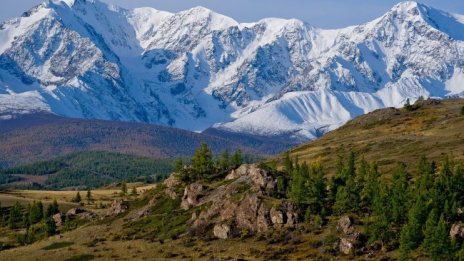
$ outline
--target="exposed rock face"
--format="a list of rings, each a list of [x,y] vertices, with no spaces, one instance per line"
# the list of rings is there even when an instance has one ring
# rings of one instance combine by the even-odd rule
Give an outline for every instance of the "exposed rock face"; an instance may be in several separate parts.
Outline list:
[[[108,211],[107,215],[110,216],[114,216],[125,212],[128,210],[128,206],[127,203],[122,200],[114,200],[111,205],[110,209]]]
[[[225,224],[216,224],[214,227],[213,232],[216,237],[221,239],[225,239],[229,238],[230,234],[230,226]]]
[[[190,231],[193,233],[204,230],[210,224],[214,225],[213,234],[219,238],[231,238],[244,232],[251,233],[262,233],[274,228],[292,227],[296,225],[298,217],[291,203],[279,200],[267,201],[265,195],[275,189],[275,180],[263,170],[254,165],[243,165],[237,169],[232,171],[227,175],[226,180],[233,180],[232,182],[221,186],[210,192],[206,193],[201,185],[197,184],[192,184],[186,187],[183,199],[182,206],[184,209],[208,203],[208,207],[198,214],[192,215]]]
[[[245,164],[232,171],[227,175],[225,179],[228,180],[236,179],[243,176],[247,176],[250,177],[254,185],[270,190],[274,189],[276,185],[276,181],[272,177],[268,176],[266,171],[260,168],[255,164]]]
[[[455,238],[457,238],[464,239],[464,224],[462,223],[457,223],[453,224],[450,230],[450,237],[454,239]]]
[[[177,186],[181,183],[175,174],[171,174],[169,178],[165,180],[163,184],[166,186],[165,193],[167,195],[172,199],[176,199],[178,196],[175,190],[176,186]]]
[[[64,215],[62,213],[58,213],[54,215],[53,214],[52,218],[56,225],[57,226],[62,226],[64,222]]]
[[[181,204],[181,208],[184,210],[188,210],[191,207],[195,206],[199,204],[199,199],[203,190],[203,186],[201,184],[195,183],[189,185],[185,187],[184,193]]]

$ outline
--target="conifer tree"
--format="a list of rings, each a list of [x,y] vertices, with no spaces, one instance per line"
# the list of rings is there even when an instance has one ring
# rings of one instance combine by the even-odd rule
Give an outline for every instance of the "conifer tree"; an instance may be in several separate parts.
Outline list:
[[[235,167],[240,166],[243,162],[242,153],[240,149],[238,149],[234,154],[231,161],[232,161],[231,165]]]
[[[308,167],[306,163],[304,163],[301,167],[297,164],[294,169],[293,167],[293,172],[291,176],[290,185],[289,197],[292,202],[296,205],[301,208],[306,203],[307,197],[307,192],[306,185],[308,181]]]
[[[47,218],[51,217],[56,214],[59,213],[59,206],[55,198],[53,202],[51,203],[53,204],[48,205],[45,216],[43,217]],[[76,196],[77,198],[77,195]],[[80,195],[79,196],[80,198]]]
[[[207,144],[203,143],[200,148],[196,151],[192,159],[192,167],[198,176],[198,178],[204,178],[208,175],[212,174],[214,165],[213,162],[213,158],[211,150],[208,148]]]
[[[75,203],[80,203],[82,200],[81,196],[79,191],[78,191],[75,196],[71,201]]]
[[[18,227],[20,222],[22,221],[21,208],[19,201],[16,201],[14,205],[12,206],[10,210],[8,223],[10,228],[14,229]]]
[[[41,202],[39,201],[40,202],[33,201],[29,206],[28,217],[30,224],[34,224],[39,222],[42,220],[43,216],[43,206]]]
[[[287,152],[284,159],[284,170],[288,175],[292,175],[293,173],[293,163],[290,157],[290,153],[288,152]]]
[[[92,190],[88,189],[86,194],[86,198],[88,202],[91,202],[92,200],[92,196],[91,191]]]
[[[450,251],[450,243],[448,233],[443,214],[438,221],[436,221],[438,215],[436,210],[433,210],[430,214],[427,220],[424,232],[424,239],[423,246],[429,255],[433,260],[443,260],[449,257]]]
[[[406,102],[403,107],[405,107],[403,108],[407,111],[412,111],[413,109],[413,107],[410,102],[410,101],[409,97],[406,101]]]
[[[126,181],[122,181],[121,186],[121,195],[125,196],[125,194],[126,196],[128,192],[127,183]]]
[[[133,196],[137,196],[137,191],[136,186],[133,186],[131,191],[131,195]]]
[[[400,250],[402,259],[407,260],[410,252],[418,247],[422,241],[424,236],[423,233],[423,226],[426,222],[428,211],[427,206],[425,200],[422,195],[418,195],[418,197],[413,207],[409,210],[408,217],[408,221],[403,227],[401,231],[400,238]]]
[[[178,158],[180,159],[176,159],[175,164],[175,172],[180,172],[182,171],[184,167],[182,159]]]
[[[229,168],[231,164],[230,160],[230,156],[228,150],[225,150],[221,155],[218,166],[220,170],[225,170],[229,169]]]
[[[56,232],[56,226],[54,220],[50,217],[46,218],[45,217],[43,224],[43,229],[45,233],[49,236],[54,235]]]

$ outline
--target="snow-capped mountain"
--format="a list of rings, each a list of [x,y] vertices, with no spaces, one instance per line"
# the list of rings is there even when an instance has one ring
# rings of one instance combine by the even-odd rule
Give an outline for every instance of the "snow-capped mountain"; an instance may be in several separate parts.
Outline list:
[[[386,106],[401,106],[407,98],[464,96],[464,16],[446,13],[415,2],[401,2],[380,18],[365,24],[337,30],[323,30],[297,20],[265,19],[255,23],[240,23],[205,8],[199,7],[173,14],[149,8],[127,10],[94,0],[51,0],[24,13],[22,17],[0,24],[0,117],[8,112],[22,113],[43,110],[70,117],[133,121],[167,125],[195,131],[202,131],[211,127],[230,131],[261,135],[287,135],[300,140],[316,137],[358,115]]]

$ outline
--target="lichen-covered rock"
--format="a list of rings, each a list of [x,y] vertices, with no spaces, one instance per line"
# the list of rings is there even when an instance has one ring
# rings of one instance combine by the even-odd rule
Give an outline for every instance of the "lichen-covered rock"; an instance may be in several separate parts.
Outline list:
[[[231,229],[229,225],[225,224],[217,224],[214,226],[213,233],[215,236],[216,237],[222,239],[226,239],[230,237],[230,235]]]
[[[462,223],[456,223],[454,224],[453,224],[450,230],[449,236],[453,239],[457,238],[464,239],[464,224]]]
[[[199,203],[199,199],[203,190],[203,186],[201,184],[195,183],[189,185],[185,187],[184,192],[183,199],[182,197],[181,207],[183,210],[187,210],[191,207],[197,206]]]

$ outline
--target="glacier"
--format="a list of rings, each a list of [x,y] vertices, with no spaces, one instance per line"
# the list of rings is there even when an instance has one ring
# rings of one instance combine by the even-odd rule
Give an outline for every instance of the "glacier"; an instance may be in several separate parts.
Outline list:
[[[240,23],[235,20],[202,7],[196,7],[176,14],[149,8],[126,9],[94,0],[49,0],[26,12],[20,17],[6,21],[0,25],[0,119],[16,114],[44,111],[68,117],[141,122],[171,126],[198,132],[213,128],[240,133],[264,136],[286,136],[290,139],[301,142],[316,138],[357,116],[381,108],[402,106],[406,99],[464,97],[464,16],[445,12],[411,1],[399,3],[381,17],[361,25],[329,30],[314,27],[304,21],[269,18],[253,23]]]

